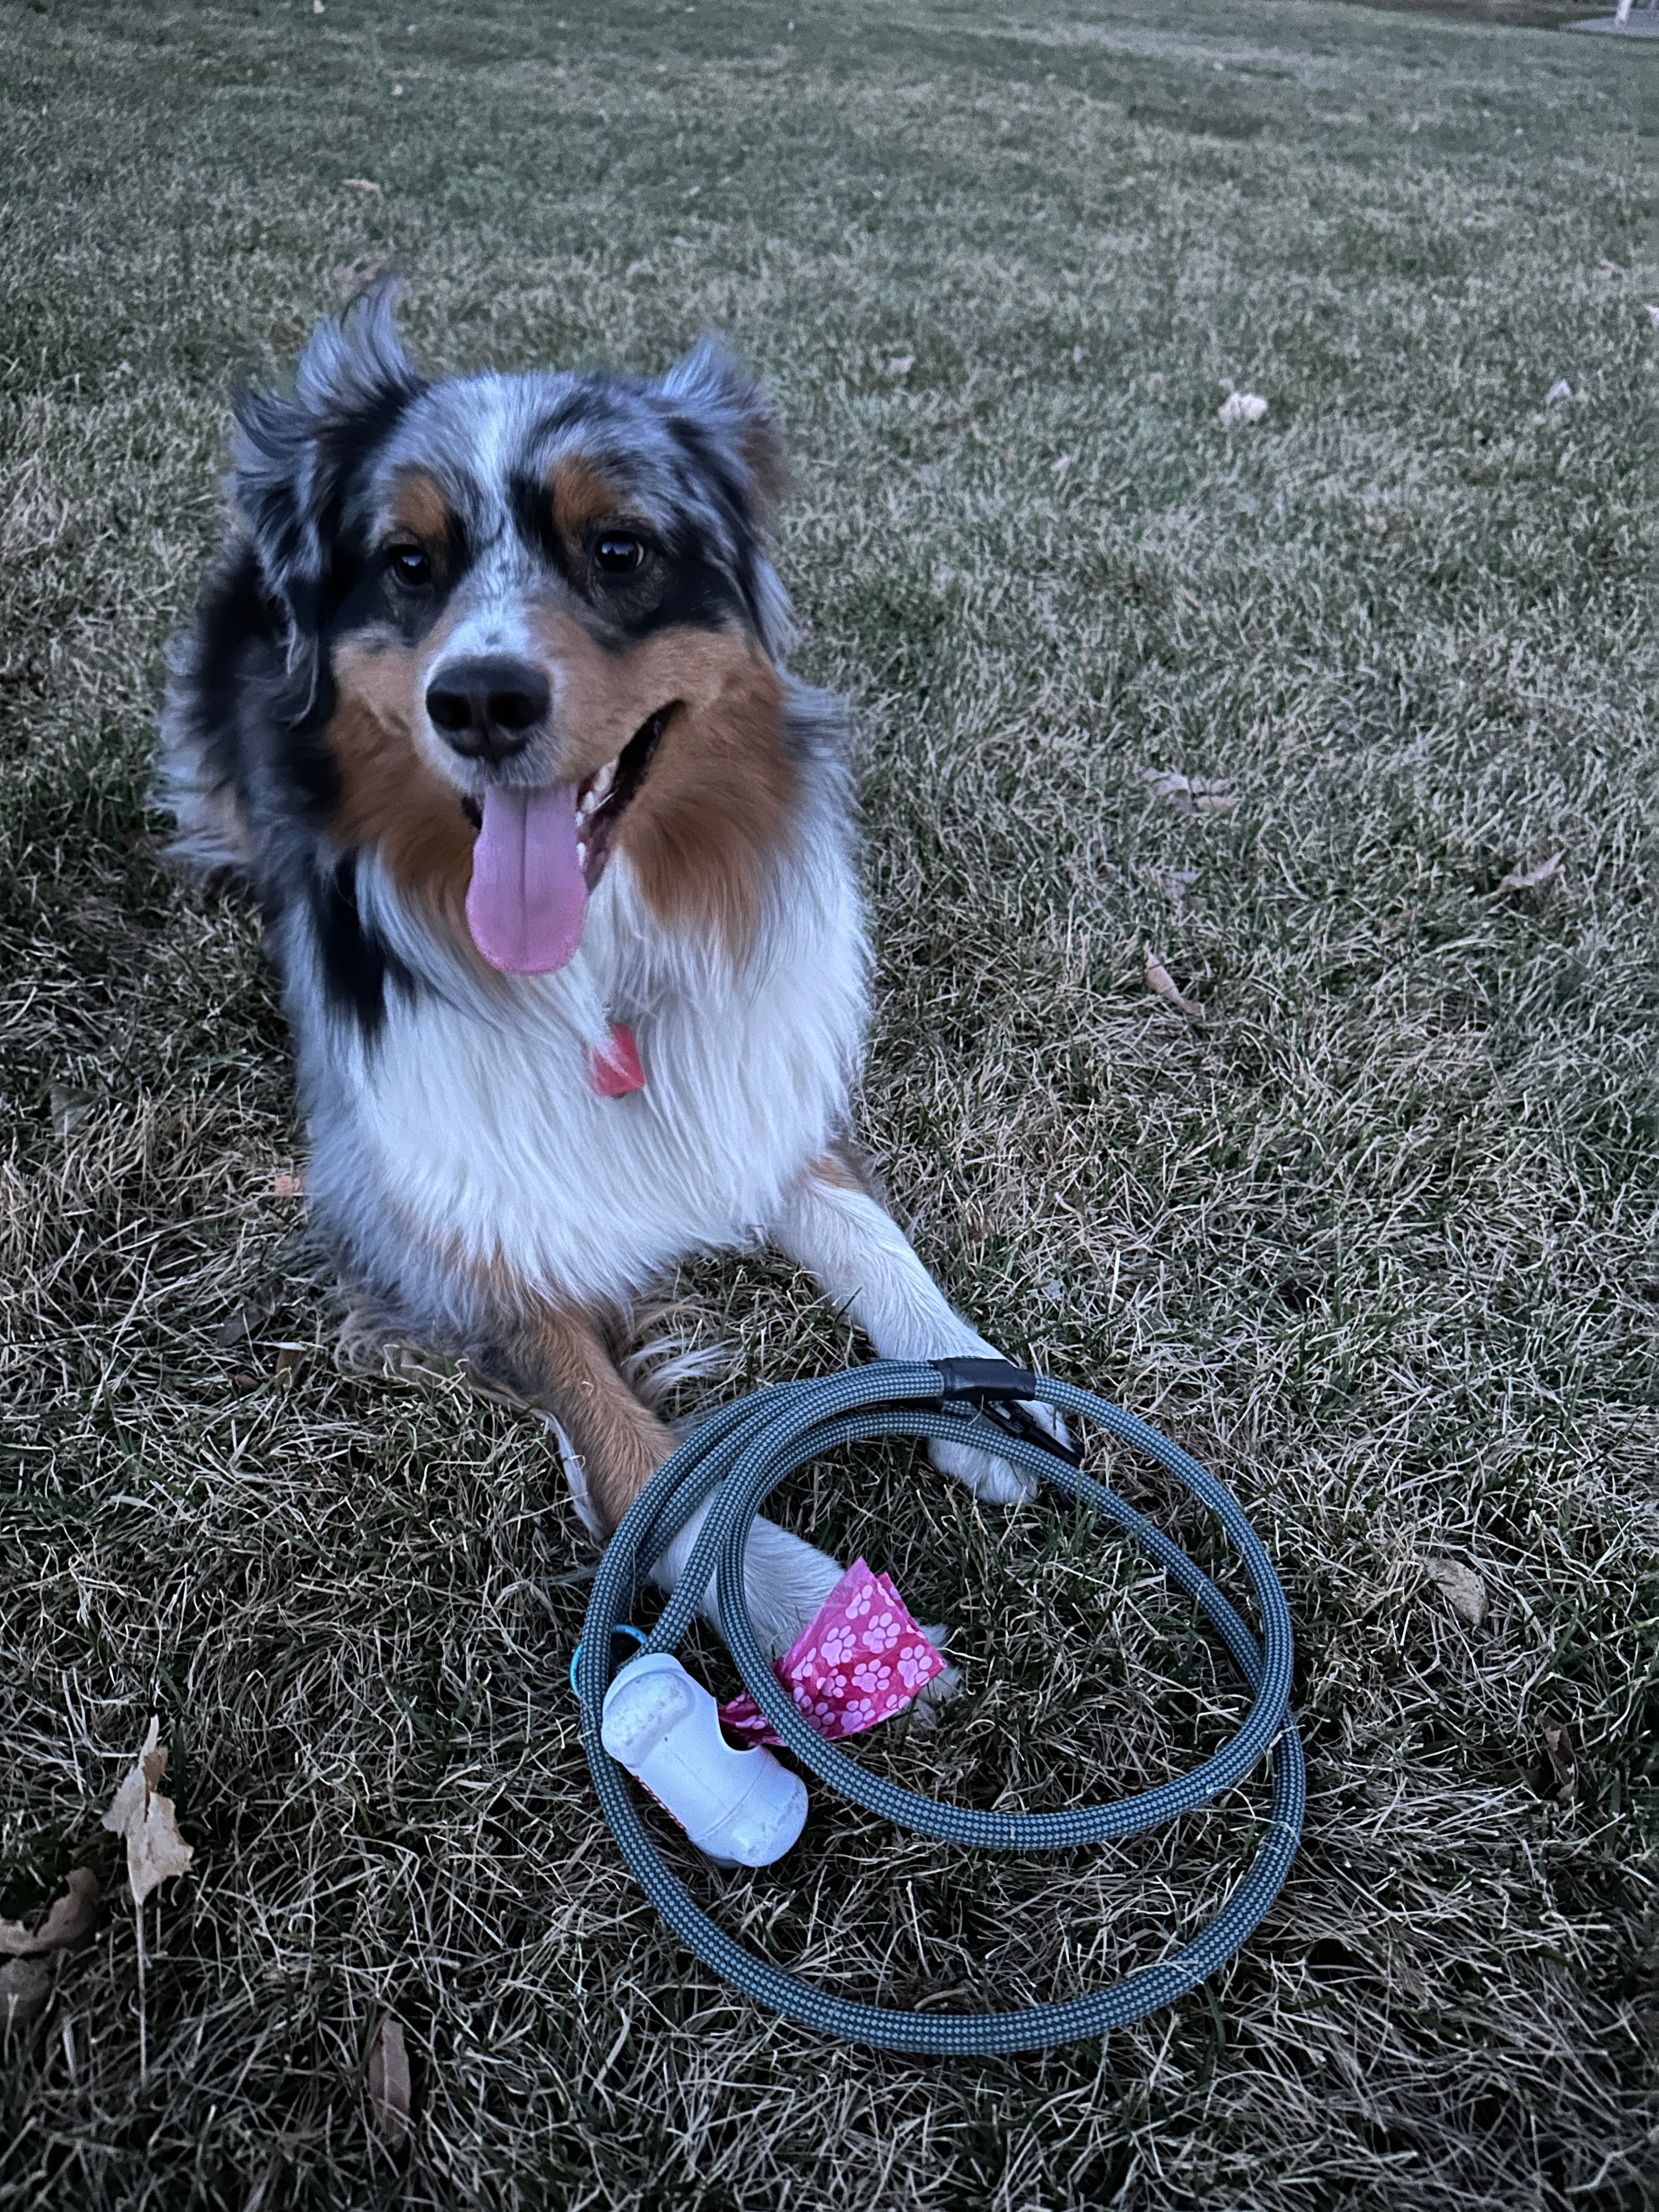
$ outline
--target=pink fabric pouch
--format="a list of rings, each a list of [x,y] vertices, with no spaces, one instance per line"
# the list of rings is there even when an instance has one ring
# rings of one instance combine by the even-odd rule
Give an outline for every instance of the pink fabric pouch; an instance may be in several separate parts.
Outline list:
[[[914,1621],[889,1577],[872,1573],[862,1558],[848,1568],[818,1613],[774,1668],[804,1717],[820,1735],[831,1741],[865,1730],[907,1707],[921,1688],[944,1670],[945,1662]],[[746,1691],[719,1709],[721,1723],[732,1740],[743,1745],[782,1743]]]

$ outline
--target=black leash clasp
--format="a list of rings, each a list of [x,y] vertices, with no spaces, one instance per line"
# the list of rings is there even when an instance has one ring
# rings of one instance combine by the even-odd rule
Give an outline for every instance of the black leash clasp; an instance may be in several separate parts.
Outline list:
[[[953,1358],[929,1361],[941,1377],[940,1404],[968,1402],[974,1407],[981,1422],[1046,1452],[1075,1468],[1083,1464],[1079,1449],[1063,1443],[1038,1423],[1021,1401],[1038,1397],[1041,1384],[1035,1373],[997,1358]]]

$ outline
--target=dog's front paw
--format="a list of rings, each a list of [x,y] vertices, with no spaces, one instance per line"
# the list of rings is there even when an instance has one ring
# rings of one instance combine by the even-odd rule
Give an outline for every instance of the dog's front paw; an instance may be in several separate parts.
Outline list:
[[[933,1438],[928,1446],[933,1464],[963,1485],[974,1496],[989,1503],[1012,1504],[1025,1502],[1035,1494],[1037,1486],[1036,1477],[1006,1461],[946,1439]]]
[[[975,1496],[988,1502],[1011,1504],[1026,1502],[1035,1494],[1039,1482],[1036,1475],[994,1454],[944,1438],[931,1439],[929,1451],[934,1464],[965,1486]],[[1036,1401],[1021,1404],[1021,1412],[1063,1445],[1069,1440],[1066,1425],[1054,1408]]]

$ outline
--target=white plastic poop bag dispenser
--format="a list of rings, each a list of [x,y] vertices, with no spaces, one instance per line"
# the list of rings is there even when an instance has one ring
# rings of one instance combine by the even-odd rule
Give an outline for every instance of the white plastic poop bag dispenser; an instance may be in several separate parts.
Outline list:
[[[759,1867],[773,1863],[789,1850],[802,1832],[809,1804],[805,1784],[763,1747],[733,1750],[721,1733],[715,1698],[670,1652],[644,1654],[625,1665],[611,1683],[603,1703],[601,1738],[605,1752],[629,1771],[684,1830],[693,1844],[718,1864]]]

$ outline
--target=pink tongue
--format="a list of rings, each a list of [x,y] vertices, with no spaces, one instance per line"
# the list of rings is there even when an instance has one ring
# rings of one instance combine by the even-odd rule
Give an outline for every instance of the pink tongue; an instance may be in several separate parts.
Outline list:
[[[535,787],[490,787],[484,795],[482,826],[475,844],[472,874],[465,910],[477,949],[496,969],[513,974],[542,974],[559,969],[571,958],[581,935],[587,892],[577,852],[576,786]]]

